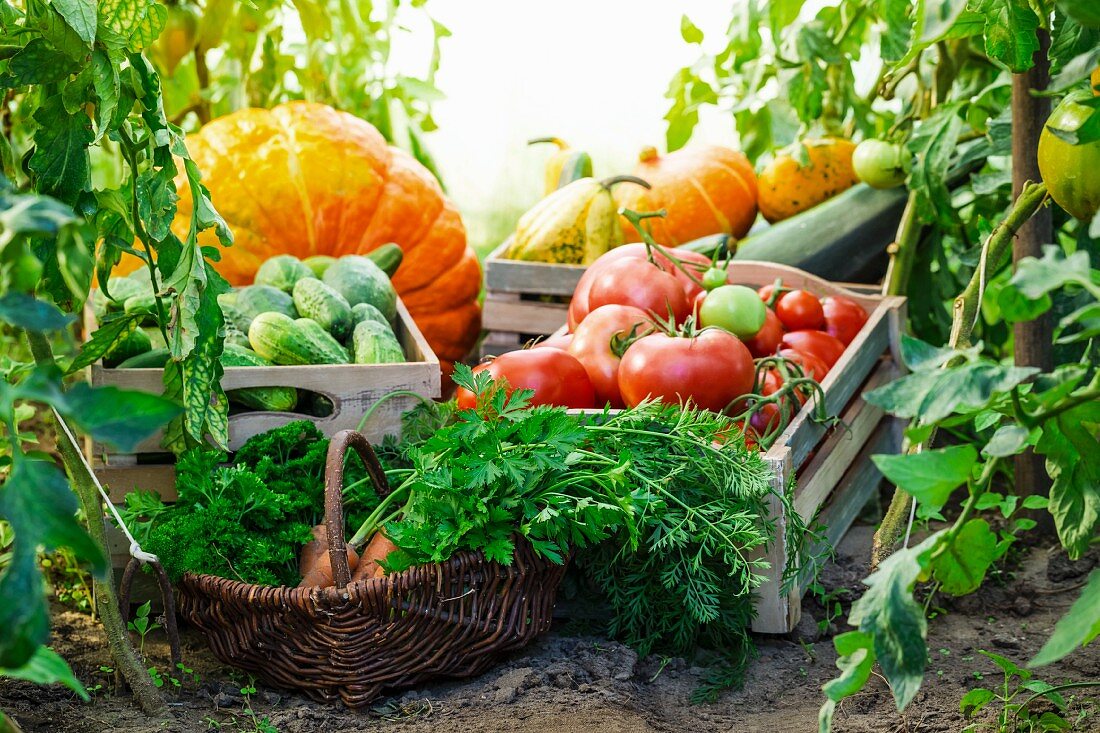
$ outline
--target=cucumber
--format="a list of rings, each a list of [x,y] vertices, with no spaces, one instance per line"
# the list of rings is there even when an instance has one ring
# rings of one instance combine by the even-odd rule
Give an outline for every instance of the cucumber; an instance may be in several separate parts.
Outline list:
[[[403,251],[399,245],[393,242],[384,244],[369,252],[366,256],[374,262],[388,277],[392,278],[400,266],[403,260]]]
[[[372,320],[364,320],[356,325],[353,335],[353,345],[354,363],[363,364],[400,363],[405,361],[404,351],[397,339],[388,325]]]
[[[227,346],[231,344],[243,348],[250,349],[250,344],[246,333],[241,330],[234,322],[226,319],[224,326],[225,330],[224,343]]]
[[[262,357],[277,365],[344,364],[349,362],[347,351],[326,331],[317,322],[307,318],[292,319],[284,314],[273,312],[265,312],[254,318],[249,330],[249,341],[254,351]]]
[[[251,387],[226,391],[229,401],[257,410],[268,411],[291,411],[297,406],[297,390],[292,387]],[[220,360],[223,367],[272,367],[272,363],[249,349],[226,343]]]
[[[118,364],[115,368],[122,369],[145,368],[163,368],[166,364],[170,357],[170,351],[166,348],[157,348],[131,357]]]
[[[310,268],[314,277],[320,279],[331,264],[335,262],[337,258],[326,255],[314,255],[303,260],[303,264]]]
[[[374,306],[368,303],[361,303],[354,306],[351,310],[353,325],[365,320],[371,320],[389,326],[390,324],[382,313]]]
[[[97,319],[102,319],[108,312],[121,311],[127,299],[147,293],[152,294],[149,286],[137,280],[126,277],[109,277],[107,284],[107,288],[110,295],[110,300],[102,289],[96,288],[92,295],[92,307]]]
[[[260,284],[242,288],[238,293],[235,307],[240,316],[230,313],[239,329],[247,333],[253,319],[263,313],[273,312],[282,314],[292,319],[298,316],[291,295],[273,286]]]
[[[363,303],[369,303],[374,306],[389,320],[394,319],[396,312],[396,293],[386,273],[371,258],[355,255],[350,255],[341,258],[327,269],[322,279],[324,283],[338,292],[353,306]]]
[[[295,285],[293,291],[293,298],[296,309],[301,316],[316,321],[339,341],[345,341],[350,334],[354,323],[351,307],[346,299],[339,293],[319,280],[313,277],[300,279]]]
[[[266,285],[274,287],[287,293],[291,292],[295,283],[300,279],[314,276],[313,271],[300,260],[292,255],[278,255],[267,260],[261,264],[256,273],[254,283],[258,285]]]

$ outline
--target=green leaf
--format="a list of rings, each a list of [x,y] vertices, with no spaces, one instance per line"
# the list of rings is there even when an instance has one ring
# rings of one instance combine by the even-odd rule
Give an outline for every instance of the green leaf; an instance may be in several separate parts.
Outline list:
[[[1090,0],[1057,0],[1057,7],[1067,15],[1083,26],[1093,28],[1100,28],[1100,8]]]
[[[916,372],[865,394],[863,399],[897,416],[916,419],[917,425],[931,425],[958,411],[970,411],[986,407],[995,395],[1006,393],[1038,372],[1038,369],[1005,366],[983,362],[977,362],[947,369]]]
[[[969,361],[980,353],[980,346],[963,352],[947,346],[941,347],[934,346],[908,334],[902,333],[900,343],[902,360],[911,371],[923,371],[937,369],[955,357],[966,357]]]
[[[49,621],[43,585],[37,563],[37,555],[40,547],[48,551],[61,547],[71,548],[78,558],[91,562],[97,573],[105,570],[106,562],[100,550],[76,520],[77,503],[63,474],[52,462],[24,458],[16,461],[5,483],[0,488],[0,514],[12,527],[15,537],[9,564],[0,579],[0,598],[19,599],[18,603],[0,603],[0,666],[11,668],[22,667],[49,638]]]
[[[681,36],[684,41],[691,44],[698,44],[702,42],[704,38],[703,32],[696,26],[692,22],[685,13],[681,18],[680,27]]]
[[[1033,56],[1039,48],[1037,33],[1039,26],[1039,19],[1028,3],[1015,0],[981,0],[978,9],[985,17],[985,46],[987,55],[992,59],[1000,62],[1016,74],[1025,71],[1033,66]]]
[[[983,448],[982,455],[989,457],[1006,457],[1018,454],[1028,445],[1029,431],[1020,425],[1012,424],[1000,426]]]
[[[931,561],[933,575],[941,584],[944,591],[957,596],[971,593],[979,587],[988,569],[999,556],[997,538],[984,519],[976,518],[968,521]]]
[[[1002,316],[1007,321],[1015,323],[1031,321],[1048,311],[1052,306],[1052,302],[1049,296],[1043,295],[1035,299],[1028,298],[1016,288],[1011,285],[1007,285],[998,292],[996,300]]]
[[[64,659],[51,649],[41,645],[23,666],[16,668],[0,668],[0,677],[24,680],[37,685],[46,685],[60,683],[72,690],[84,701],[89,701],[90,697],[82,684],[76,677]]]
[[[1045,422],[1041,436],[1035,446],[1035,451],[1046,457],[1047,471],[1053,481],[1049,495],[1049,509],[1054,519],[1058,535],[1071,558],[1076,559],[1086,552],[1100,527],[1100,461],[1096,460],[1096,449],[1100,439],[1100,402],[1094,401],[1079,405]]]
[[[63,414],[95,439],[116,447],[122,452],[131,452],[137,445],[180,413],[179,406],[161,396],[150,393],[119,389],[112,386],[93,388],[85,383],[78,383],[64,393],[64,404],[58,408]]]
[[[77,66],[71,57],[58,51],[55,47],[43,38],[32,38],[27,45],[8,61],[8,76],[2,79],[4,85],[14,87],[30,85],[49,84],[61,81],[77,70]]]
[[[960,702],[960,712],[969,718],[979,711],[987,704],[995,698],[995,694],[990,690],[983,688],[976,688],[969,691],[965,694]]]
[[[37,31],[57,49],[66,54],[75,62],[81,62],[87,52],[88,45],[57,11],[56,3],[32,2],[24,4],[26,8],[26,28]],[[8,7],[8,3],[3,3],[0,7]]]
[[[105,30],[112,37],[110,46],[125,47],[132,51],[138,51],[155,41],[167,20],[167,8],[152,0],[99,0],[99,17],[101,36]]]
[[[1014,676],[1018,676],[1024,681],[1029,680],[1032,674],[1030,671],[1021,668],[1011,660],[1001,655],[985,650],[979,650],[979,653],[991,660],[1002,672],[1008,679]]]
[[[924,19],[922,32],[919,40],[921,44],[931,44],[947,35],[950,30],[967,6],[967,0],[923,0],[923,13]]]
[[[94,42],[97,24],[97,11],[96,0],[52,0],[52,5],[84,42],[90,46]]]
[[[1100,567],[1091,571],[1087,582],[1080,595],[1065,615],[1056,622],[1053,633],[1033,659],[1028,662],[1029,667],[1041,667],[1055,662],[1065,657],[1076,649],[1085,645],[1100,635]]]
[[[917,214],[921,221],[929,223],[938,223],[950,226],[954,225],[950,191],[946,184],[948,169],[958,144],[958,138],[962,130],[963,122],[957,113],[957,108],[951,105],[943,105],[916,129],[908,144],[909,148],[917,157],[908,181],[909,189],[917,194]]]
[[[1090,71],[1100,65],[1100,47],[1095,47],[1081,53],[1066,63],[1063,67],[1051,80],[1048,90],[1054,92],[1063,92],[1076,85],[1083,79],[1088,78]]]
[[[1091,270],[1089,254],[1084,251],[1077,251],[1067,257],[1058,245],[1044,245],[1042,258],[1026,257],[1017,264],[1016,271],[1009,281],[1009,285],[1016,288],[1027,298],[1036,299],[1069,285],[1085,285],[1091,283]]]
[[[927,651],[925,640],[927,625],[923,609],[913,597],[913,586],[921,572],[928,567],[930,554],[941,540],[943,532],[937,532],[916,546],[897,551],[883,562],[877,571],[863,581],[869,588],[853,605],[849,617],[849,623],[874,637],[875,656],[891,687],[897,708],[901,711],[913,698],[919,689],[927,661]]]
[[[29,167],[34,172],[38,189],[67,203],[74,203],[80,193],[88,188],[90,181],[90,163],[87,147],[95,138],[91,128],[91,122],[86,115],[70,115],[65,113],[60,93],[46,99],[34,114],[34,119],[40,126],[34,135],[35,149],[29,161]]]
[[[0,297],[0,320],[17,327],[36,332],[47,332],[61,330],[71,323],[73,318],[63,313],[55,306],[23,293],[10,292]]]
[[[845,698],[855,694],[861,690],[869,678],[875,661],[874,650],[874,640],[871,635],[862,631],[852,631],[834,636],[834,643],[838,656],[836,665],[841,671],[841,675],[823,685],[823,691],[827,699],[819,712],[819,733],[827,733],[831,728],[831,723],[836,704]]]
[[[969,479],[977,458],[977,452],[972,445],[964,444],[935,450],[926,450],[918,453],[895,455],[873,455],[872,460],[886,478],[931,510],[937,511],[943,507],[954,490]]]
[[[92,59],[92,81],[98,101],[96,107],[96,113],[97,131],[95,141],[99,140],[109,127],[118,106],[119,101],[120,81],[117,62],[111,59],[106,51],[97,47],[93,52]]]
[[[138,326],[140,321],[144,318],[144,314],[126,314],[110,314],[101,321],[98,327],[84,343],[77,356],[67,369],[67,373],[72,373],[84,368],[96,362],[118,344],[126,340]]]

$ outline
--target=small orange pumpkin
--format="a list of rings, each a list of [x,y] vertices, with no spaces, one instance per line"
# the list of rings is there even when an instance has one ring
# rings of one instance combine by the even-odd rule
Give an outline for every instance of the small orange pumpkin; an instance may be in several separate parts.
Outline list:
[[[659,243],[673,247],[707,235],[725,233],[739,239],[747,233],[756,217],[757,180],[750,162],[744,154],[727,147],[715,145],[695,145],[661,156],[652,146],[642,149],[634,175],[647,181],[653,187],[648,190],[639,186],[621,186],[614,191],[619,206],[638,211],[666,210],[666,217],[646,220],[652,234]],[[625,242],[641,242],[637,232],[627,220],[621,219]]]
[[[268,109],[243,109],[212,121],[187,140],[188,151],[202,172],[215,205],[234,233],[235,245],[223,250],[217,269],[233,285],[249,284],[262,261],[285,252],[296,256],[364,254],[389,241],[403,249],[403,261],[392,282],[418,326],[442,362],[464,359],[480,332],[480,308],[477,301],[482,273],[458,212],[429,171],[404,151],[388,145],[382,135],[366,121],[319,103],[293,102]],[[178,181],[179,208],[173,229],[179,236],[186,233],[193,203],[185,180]],[[199,237],[204,244],[216,243],[211,230]]]
[[[851,141],[839,138],[826,138],[818,140],[805,140],[800,143],[806,147],[809,160],[809,165],[802,165],[789,153],[780,153],[759,173],[759,191],[758,202],[761,214],[772,224],[809,209],[860,182],[852,167],[852,157],[855,146]]]

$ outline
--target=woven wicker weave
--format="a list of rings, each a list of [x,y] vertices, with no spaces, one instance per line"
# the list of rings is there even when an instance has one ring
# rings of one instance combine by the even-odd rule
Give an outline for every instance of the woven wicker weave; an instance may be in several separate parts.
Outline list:
[[[341,493],[344,453],[350,444],[362,458],[379,494],[389,493],[383,472],[367,440],[359,433],[344,430],[333,437],[329,446],[325,493],[325,509],[336,588],[263,587],[208,575],[185,575],[180,582],[180,611],[189,622],[203,631],[215,656],[229,664],[252,672],[271,685],[301,691],[319,701],[341,700],[352,709],[365,706],[383,690],[414,685],[435,677],[467,677],[486,671],[502,653],[522,647],[550,626],[555,595],[566,568],[537,557],[526,543],[519,543],[511,567],[488,561],[480,553],[460,552],[445,563],[420,566],[385,577],[351,583],[345,550]]]

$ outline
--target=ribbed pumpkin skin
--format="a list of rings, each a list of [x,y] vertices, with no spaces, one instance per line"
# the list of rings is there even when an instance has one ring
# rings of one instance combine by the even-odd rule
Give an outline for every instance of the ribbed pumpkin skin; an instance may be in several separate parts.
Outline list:
[[[772,224],[811,208],[860,182],[851,165],[855,144],[848,140],[837,138],[825,138],[820,140],[803,140],[808,152],[809,166],[801,166],[795,158],[785,153],[777,155],[760,173],[758,200],[761,214]]]
[[[660,244],[675,246],[707,235],[725,233],[740,239],[747,233],[756,217],[757,180],[752,167],[745,155],[728,147],[713,145],[698,145],[684,148],[662,156],[651,148],[644,149],[633,174],[651,184],[651,189],[624,183],[615,188],[615,197],[620,206],[637,211],[654,211],[664,208],[667,213],[666,218],[646,220],[651,232]],[[621,218],[625,243],[642,241],[637,232],[627,220]]]
[[[215,205],[233,231],[236,243],[224,251],[217,269],[234,285],[250,284],[259,265],[270,256],[286,253],[303,259],[317,255],[365,254],[390,241],[402,246],[404,259],[392,282],[439,359],[453,361],[465,357],[480,332],[480,308],[476,300],[481,286],[481,269],[475,253],[467,244],[461,217],[430,172],[402,150],[390,146],[372,125],[354,116],[317,103],[292,102],[269,109],[245,109],[212,121],[187,140],[188,150],[200,168]],[[178,182],[179,208],[174,228],[178,236],[186,233],[192,206],[186,183]],[[204,231],[202,243],[214,244],[214,235]]]

